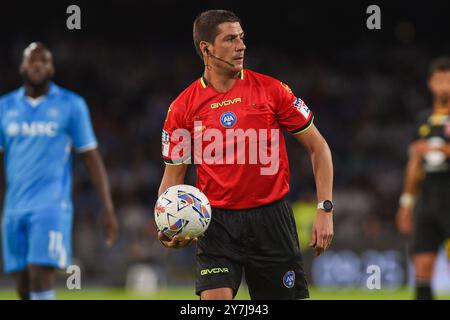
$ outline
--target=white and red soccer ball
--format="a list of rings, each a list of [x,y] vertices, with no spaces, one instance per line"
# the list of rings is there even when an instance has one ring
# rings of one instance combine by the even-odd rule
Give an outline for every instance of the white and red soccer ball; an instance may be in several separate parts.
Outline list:
[[[181,239],[188,237],[192,238],[197,237],[203,234],[209,226],[211,219],[211,209],[209,201],[205,195],[196,187],[189,185],[176,185],[169,188],[160,195],[156,203],[154,211],[155,221],[159,230],[172,239],[176,234]]]

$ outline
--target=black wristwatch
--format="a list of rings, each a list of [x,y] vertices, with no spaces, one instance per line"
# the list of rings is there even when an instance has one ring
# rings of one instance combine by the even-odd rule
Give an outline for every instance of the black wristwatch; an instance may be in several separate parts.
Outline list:
[[[328,213],[332,212],[334,207],[332,201],[328,200],[325,200],[319,203],[318,204],[317,208],[322,210]]]

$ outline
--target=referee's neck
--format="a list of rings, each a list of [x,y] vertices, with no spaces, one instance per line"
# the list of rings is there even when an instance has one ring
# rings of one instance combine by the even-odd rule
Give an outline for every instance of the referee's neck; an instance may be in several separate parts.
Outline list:
[[[211,86],[215,89],[220,92],[224,92],[228,91],[232,87],[239,76],[239,72],[231,72],[228,70],[215,70],[211,68],[205,67],[203,77],[205,81],[206,79],[206,84]]]

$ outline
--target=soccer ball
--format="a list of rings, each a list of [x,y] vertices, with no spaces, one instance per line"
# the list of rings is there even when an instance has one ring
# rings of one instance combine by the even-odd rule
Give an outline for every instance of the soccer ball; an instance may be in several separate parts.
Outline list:
[[[181,239],[188,237],[192,238],[197,237],[203,234],[209,226],[211,218],[211,209],[209,201],[205,195],[198,189],[190,185],[176,185],[169,188],[163,193],[159,197],[156,203],[154,211],[155,219],[158,229],[167,236],[171,238],[177,235]]]

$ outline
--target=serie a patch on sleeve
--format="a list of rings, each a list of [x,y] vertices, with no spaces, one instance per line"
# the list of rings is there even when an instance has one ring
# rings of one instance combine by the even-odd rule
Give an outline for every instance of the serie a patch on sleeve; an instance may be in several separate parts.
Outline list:
[[[170,136],[168,132],[164,130],[162,130],[162,153],[164,157],[168,157],[169,156],[170,144]]]
[[[294,107],[303,115],[305,119],[308,119],[310,113],[310,109],[308,108],[306,104],[302,99],[299,98],[298,97],[294,103]]]

